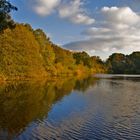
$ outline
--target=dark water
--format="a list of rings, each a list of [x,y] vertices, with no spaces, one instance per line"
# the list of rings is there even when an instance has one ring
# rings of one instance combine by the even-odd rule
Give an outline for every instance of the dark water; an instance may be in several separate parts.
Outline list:
[[[10,83],[4,84],[0,86],[0,140],[95,140],[140,140],[140,76],[102,75],[97,75],[97,78],[90,77],[82,80],[78,80],[73,78],[60,80],[57,80],[53,82],[26,82]]]

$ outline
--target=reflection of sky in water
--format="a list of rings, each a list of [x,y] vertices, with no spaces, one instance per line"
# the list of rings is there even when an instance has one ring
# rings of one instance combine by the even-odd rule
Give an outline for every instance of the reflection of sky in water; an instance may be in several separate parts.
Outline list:
[[[39,89],[39,94],[41,95],[43,100],[37,100],[37,104],[41,104],[40,113],[42,113],[43,117],[35,116],[36,119],[29,122],[25,128],[25,130],[21,129],[21,134],[16,139],[60,139],[65,140],[70,139],[78,139],[82,140],[87,139],[91,140],[96,139],[130,139],[134,139],[139,140],[140,138],[140,92],[139,80],[133,80],[136,78],[128,79],[121,79],[120,77],[117,79],[107,78],[99,79],[101,80],[86,79],[80,82],[72,80],[75,84],[70,88],[68,83],[62,84],[61,88],[54,85],[50,87],[45,86],[45,93],[43,88]],[[47,90],[49,92],[54,92],[52,97],[49,97],[53,94],[47,94]],[[67,91],[66,89],[71,89],[72,92],[69,94],[70,90]],[[5,135],[1,131],[0,136]],[[44,93],[40,94],[40,90]],[[42,112],[46,110],[45,109],[49,112]],[[64,94],[60,92],[65,91]],[[33,103],[29,105],[33,105],[34,101]],[[33,89],[32,90],[36,87],[29,89]],[[59,95],[63,95],[62,97]]]
[[[57,122],[58,121],[60,122],[66,119],[67,119],[67,116],[68,118],[70,114],[71,116],[73,112],[78,112],[76,113],[83,111],[85,109],[86,105],[87,104],[85,99],[83,95],[82,97],[82,94],[81,94],[74,92],[69,96],[67,96],[62,99],[60,103],[59,101],[58,104],[54,105],[54,106],[50,112],[48,116],[48,120]]]

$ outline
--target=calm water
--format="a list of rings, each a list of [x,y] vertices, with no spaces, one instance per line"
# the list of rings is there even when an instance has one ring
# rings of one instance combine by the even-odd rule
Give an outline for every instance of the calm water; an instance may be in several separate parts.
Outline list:
[[[4,84],[0,86],[0,140],[95,140],[140,140],[140,76],[104,75],[97,75],[97,78],[90,77],[82,80],[72,79],[74,78],[68,79],[58,80],[54,82],[26,82],[10,83]]]

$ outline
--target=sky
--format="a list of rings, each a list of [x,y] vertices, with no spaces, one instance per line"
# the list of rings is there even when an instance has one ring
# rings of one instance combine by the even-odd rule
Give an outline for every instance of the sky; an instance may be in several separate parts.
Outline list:
[[[104,59],[105,59],[114,52],[128,54],[132,53],[134,51],[140,51],[140,0],[17,0],[11,0],[10,2],[14,5],[18,7],[18,11],[13,11],[12,16],[15,21],[21,23],[27,23],[31,24],[34,29],[39,28],[43,29],[45,33],[49,36],[54,43],[59,45],[64,48],[71,50],[78,51],[85,51],[91,55],[97,55]]]

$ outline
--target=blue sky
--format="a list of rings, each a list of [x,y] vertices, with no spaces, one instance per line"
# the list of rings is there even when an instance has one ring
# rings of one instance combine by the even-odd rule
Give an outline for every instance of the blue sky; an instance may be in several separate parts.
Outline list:
[[[33,28],[40,28],[44,30],[48,36],[50,36],[52,41],[57,44],[60,44],[61,46],[71,50],[81,51],[85,51],[92,55],[98,55],[104,59],[108,57],[111,53],[116,52],[121,52],[127,54],[131,53],[133,51],[140,51],[140,24],[139,26],[140,20],[140,0],[17,0],[10,0],[14,5],[18,7],[18,11],[12,13],[12,17],[13,17],[15,21],[20,22],[32,24]]]

